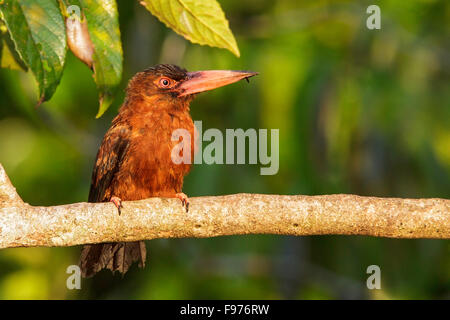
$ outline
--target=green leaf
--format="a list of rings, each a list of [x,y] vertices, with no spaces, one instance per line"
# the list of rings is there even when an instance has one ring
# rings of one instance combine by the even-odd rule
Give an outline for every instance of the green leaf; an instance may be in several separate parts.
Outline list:
[[[8,32],[6,25],[0,20],[0,68],[8,68],[14,70],[18,70],[27,71],[27,67],[20,58],[18,54],[15,49],[14,44],[10,38]]]
[[[239,58],[240,55],[239,50],[235,39],[231,31],[227,20],[219,4],[216,0],[143,0],[140,3],[162,22],[179,34],[194,43],[228,49]]]
[[[66,41],[64,24],[63,19],[56,1],[42,0],[5,0],[0,3],[0,14],[8,29],[11,39],[14,43],[15,49],[24,63],[31,69],[39,85],[39,90],[40,102],[50,99],[60,81],[62,75],[66,51]]]
[[[96,84],[99,91],[99,110],[96,116],[97,119],[105,112],[112,103],[114,94],[121,80],[122,72],[123,55],[120,34],[117,7],[115,0],[69,0],[64,2],[63,10],[72,9],[77,5],[80,9],[80,15],[83,23],[85,18],[87,22],[89,37],[93,47],[92,64]],[[62,12],[68,19],[74,12]],[[84,41],[80,41],[80,43],[86,43],[87,37]],[[86,61],[81,59],[84,63],[90,64]]]

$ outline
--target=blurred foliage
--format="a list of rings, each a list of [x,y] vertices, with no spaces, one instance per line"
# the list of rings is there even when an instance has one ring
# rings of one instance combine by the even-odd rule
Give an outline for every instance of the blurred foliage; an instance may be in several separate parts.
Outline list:
[[[213,69],[243,69],[261,72],[249,85],[243,82],[198,96],[191,108],[194,120],[203,120],[203,128],[280,128],[280,172],[273,176],[259,176],[259,165],[196,165],[185,181],[184,192],[191,196],[214,195],[243,192],[287,194],[312,194],[349,193],[364,195],[398,197],[450,197],[450,110],[449,69],[450,2],[442,0],[378,1],[382,16],[382,30],[368,30],[365,24],[368,1],[305,1],[233,0],[221,2],[238,41],[241,53],[240,59],[223,50],[191,44],[165,27],[133,1],[118,0],[119,15],[124,54],[124,78],[121,88],[133,74],[156,63],[176,63],[190,70]],[[148,242],[149,264],[143,271],[135,267],[123,278],[107,271],[82,282],[82,290],[66,290],[66,266],[78,263],[80,248],[39,248],[7,249],[0,251],[0,298],[139,298],[238,298],[272,299],[285,298],[313,299],[356,298],[385,299],[412,298],[450,298],[450,242],[443,240],[400,240],[379,238],[338,236],[286,237],[263,235],[196,239],[153,240]],[[102,138],[123,99],[123,89],[103,118],[94,121],[97,109],[96,87],[88,68],[69,53],[60,86],[51,100],[35,110],[36,85],[31,73],[0,69],[0,160],[23,199],[34,205],[50,205],[86,201],[95,154]],[[366,288],[366,267],[373,264],[380,265],[382,274],[382,289],[371,291]]]
[[[122,77],[123,55],[116,0],[1,0],[0,5],[0,67],[14,69],[29,68],[35,76],[39,89],[39,97],[38,106],[52,97],[61,79],[66,60],[66,52],[69,47],[73,54],[91,68],[99,93],[99,110],[95,118],[101,117],[111,104]],[[235,39],[219,3],[215,0],[148,0],[140,2],[143,6],[167,26],[193,43],[228,49],[239,58],[240,53]],[[8,38],[13,45],[8,45]]]

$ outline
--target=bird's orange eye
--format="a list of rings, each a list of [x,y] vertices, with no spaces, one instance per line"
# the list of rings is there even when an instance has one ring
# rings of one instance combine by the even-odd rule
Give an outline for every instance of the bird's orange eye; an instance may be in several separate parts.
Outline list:
[[[166,88],[170,87],[172,83],[171,79],[164,77],[163,77],[159,79],[159,86],[162,88]]]

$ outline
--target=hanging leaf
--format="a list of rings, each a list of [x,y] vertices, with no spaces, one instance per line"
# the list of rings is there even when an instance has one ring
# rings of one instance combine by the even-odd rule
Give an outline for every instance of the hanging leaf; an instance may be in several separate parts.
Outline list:
[[[8,33],[6,25],[0,20],[0,68],[8,68],[14,70],[20,70],[27,71],[27,67],[20,58],[14,47],[14,43],[11,40]]]
[[[219,4],[216,0],[143,0],[140,3],[162,22],[179,34],[194,43],[227,49],[238,57],[240,56],[239,50],[235,39],[231,31],[227,20]]]
[[[95,81],[99,92],[99,110],[96,116],[98,118],[105,112],[112,103],[114,94],[121,80],[123,57],[119,26],[117,7],[115,0],[67,0],[62,4],[63,12],[66,18],[66,23],[68,35],[69,47],[80,60],[93,68]],[[80,9],[78,14],[77,8]]]
[[[26,66],[30,68],[34,75],[38,83],[39,89],[39,104],[44,101],[50,99],[60,81],[62,75],[66,51],[66,41],[64,23],[63,19],[57,4],[55,1],[41,0],[5,0],[0,3],[0,10],[1,18],[5,23],[11,39],[14,43],[15,49]]]

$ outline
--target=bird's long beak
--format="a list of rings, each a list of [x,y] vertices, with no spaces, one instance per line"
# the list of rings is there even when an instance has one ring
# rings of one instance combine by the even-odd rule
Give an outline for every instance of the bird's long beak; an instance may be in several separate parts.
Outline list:
[[[177,87],[177,91],[179,91],[179,97],[185,96],[201,92],[210,90],[230,84],[238,81],[244,79],[254,76],[258,74],[257,72],[242,71],[222,70],[208,70],[206,71],[188,72],[188,78],[184,81]]]

